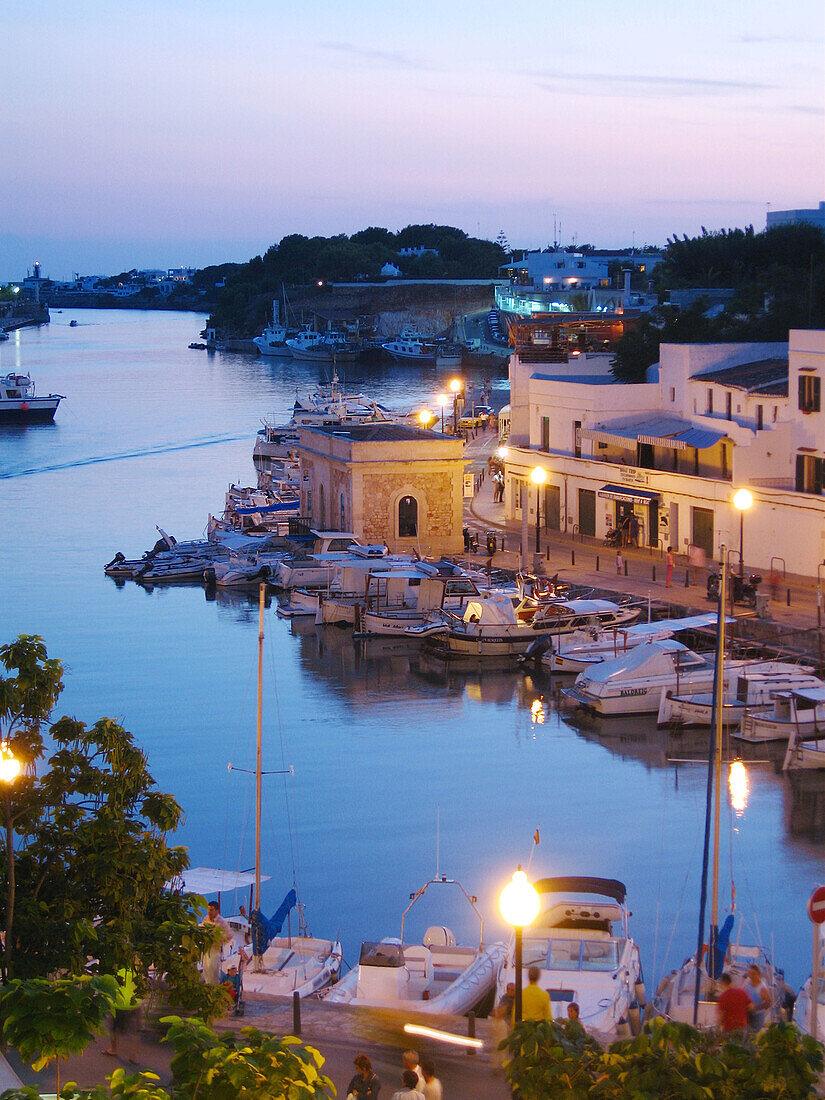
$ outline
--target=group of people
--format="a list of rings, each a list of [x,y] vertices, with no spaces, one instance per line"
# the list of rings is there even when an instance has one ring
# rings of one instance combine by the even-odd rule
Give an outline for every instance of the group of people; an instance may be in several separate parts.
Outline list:
[[[405,1050],[402,1056],[401,1088],[393,1094],[392,1100],[443,1100],[443,1092],[441,1083],[435,1073],[434,1062],[424,1058],[419,1064],[419,1054],[413,1050]],[[374,1071],[370,1058],[366,1055],[360,1053],[354,1060],[356,1072],[347,1088],[347,1100],[378,1100],[381,1083]]]
[[[767,1013],[771,1006],[771,997],[769,989],[763,980],[760,967],[755,963],[748,968],[746,982],[740,987],[734,986],[731,975],[727,972],[723,973],[719,979],[720,991],[717,1000],[717,1015],[720,1028],[723,1033],[743,1033],[748,1030],[758,1031],[764,1026]]]

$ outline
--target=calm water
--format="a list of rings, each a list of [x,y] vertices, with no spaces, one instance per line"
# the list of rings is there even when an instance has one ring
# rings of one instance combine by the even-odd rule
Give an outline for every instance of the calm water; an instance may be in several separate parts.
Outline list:
[[[682,960],[695,943],[706,773],[704,766],[671,762],[703,752],[701,736],[668,740],[648,722],[580,728],[554,711],[550,683],[521,675],[447,669],[418,653],[356,648],[349,632],[279,621],[271,607],[266,618],[265,768],[275,771],[294,765],[294,775],[267,777],[265,819],[266,909],[275,907],[295,872],[312,931],[325,935],[340,931],[350,963],[361,939],[396,934],[409,894],[435,871],[438,844],[441,869],[478,895],[489,938],[503,934],[494,899],[517,862],[527,863],[536,827],[542,836],[530,870],[537,876],[578,873],[621,878],[627,884],[648,981]],[[75,311],[55,315],[51,326],[19,333],[0,347],[0,370],[31,371],[41,391],[67,394],[54,426],[0,430],[0,513],[3,525],[0,582],[0,640],[37,632],[66,667],[66,688],[58,709],[91,723],[103,715],[119,718],[145,748],[159,786],[174,793],[187,813],[178,841],[189,846],[193,865],[247,867],[252,859],[254,799],[250,775],[254,743],[257,608],[241,596],[206,599],[202,588],[118,588],[101,570],[117,549],[134,557],[154,542],[156,522],[179,537],[199,537],[231,479],[251,483],[253,437],[264,415],[285,421],[296,388],[321,380],[317,367],[187,350],[204,318],[187,314]],[[726,904],[734,878],[738,911],[748,919],[796,986],[810,969],[810,932],[804,902],[822,875],[824,783],[817,776],[798,794],[771,766],[753,766],[747,807],[739,817],[726,808],[721,880]],[[432,369],[392,366],[349,368],[347,382],[399,410],[433,400],[445,382]],[[473,921],[444,889],[407,923],[413,935],[431,923],[451,923],[461,939],[473,936]],[[535,699],[544,699],[542,722],[531,713]]]

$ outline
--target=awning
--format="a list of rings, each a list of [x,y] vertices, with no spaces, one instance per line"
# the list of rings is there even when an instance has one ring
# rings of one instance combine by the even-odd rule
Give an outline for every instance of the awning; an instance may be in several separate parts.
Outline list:
[[[647,505],[660,502],[660,493],[638,489],[634,486],[625,486],[606,484],[598,492],[599,498],[618,500]]]
[[[207,895],[232,891],[249,887],[255,883],[255,872],[238,872],[214,868],[189,868],[174,880],[166,884],[166,889],[172,889],[180,886],[184,892]],[[261,874],[261,882],[269,881],[269,876]]]
[[[580,428],[580,437],[607,443],[634,451],[638,443],[678,450],[690,448],[705,449],[713,446],[725,437],[725,433],[693,424],[676,418],[661,417],[621,424],[610,424],[595,428]]]

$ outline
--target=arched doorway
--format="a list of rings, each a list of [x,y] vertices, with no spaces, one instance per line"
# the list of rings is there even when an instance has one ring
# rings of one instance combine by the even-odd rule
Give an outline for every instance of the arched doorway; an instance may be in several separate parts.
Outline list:
[[[412,496],[404,496],[399,500],[398,509],[398,535],[401,538],[418,536],[418,503],[416,498]]]

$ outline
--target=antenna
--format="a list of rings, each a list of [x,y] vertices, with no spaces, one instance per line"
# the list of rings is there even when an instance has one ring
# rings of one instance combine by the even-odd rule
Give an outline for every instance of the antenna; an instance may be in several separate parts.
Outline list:
[[[440,805],[437,808],[437,831],[436,854],[436,879],[439,879],[440,869]]]

